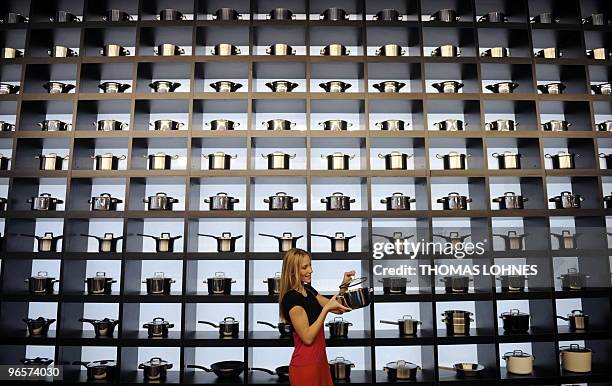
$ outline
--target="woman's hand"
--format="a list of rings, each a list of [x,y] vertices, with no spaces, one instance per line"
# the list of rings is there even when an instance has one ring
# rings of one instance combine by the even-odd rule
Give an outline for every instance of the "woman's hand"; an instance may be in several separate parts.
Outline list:
[[[351,311],[352,309],[341,304],[338,299],[337,296],[339,295],[334,295],[333,297],[329,299],[325,306],[326,311],[331,312],[337,314],[342,314],[342,313]]]
[[[343,278],[340,287],[340,294],[344,294],[347,290],[347,287],[343,287],[343,284],[347,283],[352,280],[356,273],[354,270],[349,271],[345,272],[344,273]]]

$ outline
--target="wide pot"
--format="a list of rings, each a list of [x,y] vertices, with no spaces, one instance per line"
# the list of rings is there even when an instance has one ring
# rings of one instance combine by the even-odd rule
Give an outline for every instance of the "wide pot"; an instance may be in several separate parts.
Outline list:
[[[337,119],[331,119],[322,122],[318,122],[319,126],[322,126],[323,130],[332,131],[347,131],[349,126],[350,128],[353,124],[345,120]]]
[[[228,195],[224,192],[220,192],[216,194],[218,195],[208,197],[210,198],[204,198],[204,202],[209,204],[209,210],[234,210],[234,204],[239,202],[239,199]]]
[[[612,169],[612,153],[604,154],[606,153],[599,153],[598,155],[600,159],[601,158],[605,159],[606,169]]]
[[[131,21],[133,20],[132,16],[128,13],[124,11],[117,9],[111,9],[107,11],[106,10],[106,15],[102,16],[102,20],[105,21],[110,22]]]
[[[295,123],[285,119],[272,119],[265,122],[262,122],[262,125],[266,126],[267,130],[289,130],[297,124]]]
[[[385,56],[396,57],[405,55],[405,51],[400,45],[392,43],[388,44],[383,45],[375,51],[375,55],[378,56]]]
[[[343,293],[338,296],[338,298],[341,304],[354,310],[368,306],[371,302],[373,297],[373,289],[365,287],[356,288],[350,289]]]
[[[436,89],[439,93],[458,93],[459,91],[464,85],[463,83],[455,81],[443,81],[445,82],[434,83],[433,82],[432,87]]]
[[[561,275],[556,279],[560,279],[562,284],[562,290],[564,291],[581,290],[585,290],[587,287],[586,283],[590,276],[580,272],[578,272],[576,268],[569,268],[567,273]]]
[[[320,55],[325,56],[346,56],[350,55],[350,50],[345,46],[341,44],[337,43],[333,43],[326,46],[320,50]]]
[[[399,11],[395,9],[387,8],[388,9],[383,9],[379,11],[373,16],[373,20],[380,21],[400,21],[402,20],[402,16]]]
[[[502,320],[505,333],[527,333],[530,327],[530,315],[526,313],[521,312],[517,309],[512,309],[508,312],[504,312],[498,317]]]
[[[577,344],[571,344],[568,346],[560,346],[561,364],[563,370],[578,373],[584,373],[591,372],[592,366],[592,352],[589,348],[582,347]]]
[[[49,94],[56,94],[67,93],[73,89],[75,88],[75,86],[71,84],[64,83],[62,82],[51,81],[43,84],[43,88],[47,90]]]
[[[565,120],[551,120],[542,124],[541,124],[544,131],[568,131],[570,126],[573,124]]]
[[[70,12],[62,10],[57,10],[54,15],[48,19],[52,22],[60,23],[75,22],[79,22],[81,21],[77,16]]]
[[[469,276],[445,276],[439,280],[444,283],[445,293],[468,293],[469,289],[469,284],[471,280]]]
[[[207,284],[208,294],[211,295],[221,295],[219,294],[227,295],[231,295],[231,289],[232,283],[237,282],[231,278],[226,277],[224,272],[215,272],[213,277],[207,278],[205,282]]]
[[[562,57],[563,53],[558,50],[558,48],[554,47],[548,47],[537,51],[534,56],[536,57],[548,59],[554,59]]]
[[[492,153],[492,157],[496,158],[498,162],[498,167],[500,170],[513,169],[521,169],[521,154],[516,152],[509,151],[505,151],[502,153]]]
[[[47,337],[49,328],[51,324],[52,324],[57,320],[52,318],[48,319],[43,317],[39,317],[35,319],[27,318],[22,319],[27,325],[28,333],[30,337]]]
[[[148,295],[169,295],[171,291],[171,284],[177,282],[173,279],[164,276],[164,272],[155,272],[153,276],[146,279],[141,282],[146,284],[146,291]]]
[[[464,130],[464,126],[467,126],[467,123],[463,124],[465,123],[461,120],[455,119],[448,119],[439,122],[435,122],[433,125],[439,130],[444,131],[462,131]]]
[[[267,198],[264,198],[264,203],[267,203],[269,210],[293,210],[293,204],[298,202],[300,200],[291,196],[287,195],[287,193],[283,192],[278,192],[274,195],[272,195]]]
[[[50,153],[46,155],[43,154],[35,156],[35,158],[39,159],[39,170],[48,170],[46,171],[55,170],[62,170],[63,164],[63,160],[69,159],[69,156],[59,156],[55,153]]]
[[[185,53],[184,49],[174,44],[168,43],[163,43],[158,45],[158,46],[154,48],[154,54],[158,56],[179,56],[184,54]]]
[[[537,89],[543,94],[562,94],[564,89],[567,87],[562,83],[558,82],[554,82],[552,83],[537,85]]]
[[[290,160],[296,157],[296,154],[291,154],[285,153],[281,151],[275,151],[277,152],[270,153],[266,155],[262,154],[262,158],[267,159],[267,166],[268,170],[288,170],[290,167]]]
[[[343,232],[336,232],[334,236],[329,236],[320,234],[316,234],[312,233],[311,236],[321,237],[328,238],[331,242],[331,252],[348,252],[349,248],[349,243],[350,239],[354,238],[356,235],[350,236],[345,236]]]
[[[326,92],[335,93],[333,92],[342,93],[344,92],[351,87],[351,84],[342,81],[334,80],[335,81],[330,81],[318,84]]]
[[[223,152],[214,152],[205,156],[208,158],[208,166],[209,170],[231,170],[231,160],[237,158],[237,155],[233,155],[227,154]]]
[[[126,56],[130,55],[130,51],[122,46],[117,44],[107,44],[99,51],[100,55],[108,57],[113,57]]]
[[[103,237],[95,236],[96,235],[81,234],[81,236],[93,238],[98,241],[98,251],[102,253],[107,252],[118,252],[117,244],[119,240],[123,239],[123,236],[118,237],[114,237],[114,233],[105,233]]]
[[[329,328],[329,332],[330,338],[348,338],[349,327],[353,325],[351,322],[346,321],[341,317],[334,317],[332,321],[326,323],[325,326]]]
[[[232,8],[227,7],[223,7],[221,8],[216,10],[213,14],[213,20],[226,21],[242,20],[242,16],[239,12]]]
[[[551,12],[543,12],[531,18],[530,21],[531,23],[542,24],[552,24],[559,23],[560,19],[556,18],[554,14]]]
[[[158,13],[157,18],[157,20],[164,21],[177,21],[184,20],[184,15],[179,11],[175,9],[169,8],[165,8],[167,9],[163,9]]]
[[[299,86],[297,83],[285,80],[276,80],[276,81],[264,83],[269,88],[274,92],[290,92],[292,91]]]
[[[612,57],[612,50],[610,50],[604,47],[599,47],[601,48],[595,48],[591,50],[587,50],[586,52],[586,56],[591,59],[598,60],[606,60],[611,57]]]
[[[152,357],[149,361],[139,364],[138,369],[142,369],[143,371],[145,381],[151,381],[162,382],[166,380],[167,376],[167,370],[172,368],[174,366],[172,364],[158,357]]]
[[[127,128],[128,124],[123,122],[118,121],[113,119],[104,119],[93,123],[93,126],[99,131],[118,131],[123,130],[126,126]]]
[[[170,234],[166,232],[162,232],[159,237],[155,237],[155,236],[138,233],[136,234],[139,236],[147,237],[155,239],[156,248],[156,252],[174,252],[174,241],[182,237],[183,236],[170,236]]]
[[[398,325],[399,331],[399,336],[416,336],[418,331],[418,326],[422,324],[422,322],[417,320],[413,319],[411,315],[405,315],[401,318],[396,321],[392,321],[380,320],[380,323]]]
[[[484,22],[499,23],[508,21],[508,19],[506,16],[504,12],[498,11],[493,11],[485,14],[481,16],[478,20],[478,22]]]
[[[171,170],[171,160],[176,160],[180,156],[176,155],[172,156],[166,154],[162,152],[157,153],[143,156],[143,157],[148,158],[148,166],[149,170]]]
[[[448,310],[443,313],[442,312],[443,320],[446,326],[446,331],[448,336],[459,335],[469,335],[470,331],[470,323],[474,320],[470,317],[474,314],[468,311],[458,310]]]
[[[448,22],[452,22],[459,21],[460,17],[456,14],[458,13],[453,9],[442,9],[432,14],[429,19],[431,21]]]
[[[506,362],[506,368],[507,372],[511,374],[526,375],[533,373],[533,367],[534,357],[530,354],[526,353],[521,350],[513,350],[515,351],[507,352],[502,357]]]
[[[443,210],[468,210],[468,203],[473,201],[472,199],[460,194],[456,192],[450,192],[446,197],[438,198],[437,203],[443,203]]]
[[[20,50],[15,48],[9,47],[4,47],[0,49],[0,58],[5,59],[10,59],[19,58],[23,57],[23,51]]]
[[[344,154],[340,152],[336,152],[328,155],[321,155],[321,159],[322,158],[326,159],[327,163],[327,170],[349,170],[349,161],[355,157],[354,155],[350,155]]]
[[[451,45],[444,45],[437,47],[432,50],[430,55],[432,56],[443,57],[458,57],[462,54],[460,54],[460,50],[457,46]]]
[[[84,280],[87,290],[87,294],[92,295],[110,295],[112,292],[112,284],[118,282],[111,277],[107,277],[105,272],[96,272],[96,276],[89,277]]]
[[[273,9],[265,16],[269,20],[294,20],[296,19],[296,15],[290,10],[286,8],[278,7],[277,7]]]
[[[123,93],[132,86],[129,84],[112,81],[108,81],[102,83],[98,86],[104,94],[105,93]]]
[[[49,120],[45,120],[37,123],[37,124],[41,129],[43,131],[67,131],[71,130],[72,126],[70,123],[67,123],[63,121],[55,119],[51,119]]]
[[[173,208],[173,204],[178,202],[179,200],[175,198],[169,196],[165,193],[159,192],[154,195],[143,198],[143,203],[147,203],[147,210],[152,210],[171,211]]]
[[[242,87],[242,84],[230,81],[216,81],[218,82],[211,83],[210,86],[217,92],[236,92],[238,89]]]
[[[494,93],[504,94],[513,93],[513,92],[519,85],[518,83],[507,81],[503,82],[500,82],[493,84],[486,85],[485,88],[490,91]]]
[[[232,44],[228,43],[219,43],[213,47],[211,51],[212,55],[221,56],[227,56],[240,55],[241,51],[238,47]]]
[[[582,24],[593,25],[605,25],[609,23],[609,19],[605,13],[594,13],[589,16],[582,19]]]
[[[255,323],[259,324],[266,325],[278,330],[282,338],[290,337],[293,331],[293,329],[291,323],[281,322],[277,324],[275,324],[263,321],[258,321]]]
[[[377,280],[382,283],[383,287],[383,292],[385,295],[394,294],[405,294],[406,292],[407,283],[410,281],[406,277],[400,276],[388,276],[381,279]]]
[[[492,201],[498,203],[500,210],[511,209],[524,209],[524,202],[528,200],[528,198],[521,195],[517,195],[513,192],[505,192],[503,196],[496,197],[492,199]]]
[[[594,94],[601,95],[608,95],[612,94],[612,83],[608,82],[607,83],[595,84],[591,85],[591,90],[592,90]]]
[[[53,294],[54,290],[54,284],[59,282],[59,280],[49,276],[47,271],[39,271],[36,276],[32,276],[24,280],[25,283],[28,283],[28,292],[31,294]]]
[[[270,55],[283,56],[290,55],[294,55],[296,54],[296,50],[294,48],[287,44],[283,43],[275,43],[277,44],[273,44],[267,48],[266,49],[266,53]]]
[[[20,89],[20,85],[13,85],[6,83],[0,83],[0,95],[13,94],[17,94]]]
[[[515,131],[518,124],[514,120],[508,119],[497,119],[497,120],[485,123],[485,128],[486,130],[495,131]]]
[[[29,18],[18,13],[12,12],[8,12],[4,14],[0,20],[0,24],[16,24],[25,23],[29,22]]]
[[[355,364],[347,360],[343,357],[337,357],[328,362],[329,364],[331,375],[333,380],[349,380],[350,378],[351,368],[355,367]]]
[[[173,92],[181,86],[181,84],[177,82],[168,81],[164,80],[153,81],[149,86],[153,92],[160,93],[164,93]]]
[[[349,16],[346,10],[336,7],[332,7],[325,10],[319,15],[319,19],[321,20],[332,21],[337,21],[348,20]]]
[[[57,204],[63,204],[64,202],[63,200],[53,197],[48,193],[41,193],[38,197],[34,196],[26,201],[31,204],[31,210],[37,210],[44,211],[57,210]]]
[[[96,337],[112,337],[116,326],[119,322],[118,320],[106,318],[102,319],[96,319],[80,318],[79,321],[89,323],[94,327],[94,332]]]
[[[97,360],[95,361],[78,361],[71,363],[74,365],[81,365],[86,368],[87,380],[95,382],[111,382],[117,379],[118,373],[117,364],[115,360]]]
[[[239,322],[233,317],[225,317],[222,321],[217,324],[207,321],[198,321],[198,323],[205,324],[209,325],[215,328],[219,329],[219,334],[220,338],[238,338],[239,334]]]
[[[118,170],[119,166],[119,160],[126,160],[126,155],[116,156],[111,153],[105,153],[100,155],[90,156],[90,158],[95,160],[94,170]]]
[[[443,168],[446,170],[462,170],[466,169],[466,158],[472,156],[469,154],[463,154],[453,151],[445,155],[436,154],[436,158],[443,160]]]
[[[393,382],[405,380],[416,380],[417,372],[421,367],[413,363],[403,360],[399,360],[395,362],[389,362],[383,367],[383,371],[387,372],[387,377],[390,382]]]
[[[561,319],[569,322],[569,329],[572,331],[583,331],[588,330],[589,326],[589,315],[585,314],[582,310],[573,310],[565,317],[561,316],[557,316],[558,319]]]
[[[409,124],[410,123],[406,123],[402,120],[396,119],[387,119],[387,120],[379,122],[378,122],[374,125],[379,128],[383,131],[403,131]]]
[[[63,237],[62,235],[54,236],[52,232],[45,232],[43,236],[32,235],[30,234],[19,234],[22,236],[35,238],[37,242],[37,252],[58,252],[58,243]]]
[[[151,338],[167,338],[168,336],[169,329],[174,327],[174,324],[166,320],[162,317],[155,317],[151,322],[145,323],[142,327],[147,329],[148,337]]]
[[[387,196],[379,201],[386,206],[386,210],[410,210],[410,203],[417,201],[409,196],[402,195],[404,194],[400,192],[394,192],[391,196]]]
[[[267,279],[263,280],[263,283],[267,284],[268,292],[269,296],[277,295],[280,293],[281,279],[281,274],[280,272],[276,272],[274,277],[268,277]]]
[[[321,199],[321,203],[326,203],[326,210],[330,211],[341,210],[350,210],[351,203],[355,203],[355,199],[348,196],[343,195],[343,193],[339,192],[335,192],[331,195]]]
[[[400,89],[407,85],[403,82],[393,81],[384,81],[377,83],[371,85],[380,92],[383,93],[398,93]]]
[[[217,236],[208,234],[204,234],[198,233],[199,236],[214,238],[217,243],[217,252],[235,252],[236,246],[236,240],[240,239],[243,235],[232,236],[230,232],[222,232],[221,236]]]
[[[575,209],[581,208],[581,202],[585,200],[581,195],[572,193],[568,191],[563,191],[560,195],[549,198],[549,202],[555,202],[555,209],[568,209],[577,208]]]
[[[509,56],[509,52],[508,48],[497,46],[498,47],[494,47],[484,50],[481,54],[482,57],[501,58],[507,57]]]
[[[412,157],[412,155],[405,154],[398,151],[394,151],[384,155],[379,153],[378,157],[385,160],[385,170],[408,170],[408,159]]]
[[[297,247],[297,241],[304,236],[293,236],[291,232],[284,232],[282,236],[275,236],[275,235],[259,233],[260,236],[269,237],[275,238],[279,244],[279,252],[286,252],[292,249]]]
[[[88,202],[92,211],[117,211],[117,204],[124,202],[121,199],[113,197],[108,193],[102,193],[98,196],[93,196]]]
[[[59,58],[74,57],[78,56],[78,53],[74,50],[70,48],[64,46],[54,45],[51,49],[47,51],[48,55],[51,57]]]
[[[525,291],[526,283],[528,279],[526,275],[502,275],[496,279],[500,280],[501,292],[521,292]],[[523,249],[521,248],[506,248],[515,250],[518,249]],[[511,236],[507,236],[512,240]],[[515,240],[519,242],[521,239]],[[522,245],[517,245],[515,246],[519,247]],[[513,231],[509,231],[509,234]]]
[[[575,158],[581,156],[578,154],[562,151],[557,153],[559,154],[553,155],[549,154],[545,154],[545,158],[551,159],[553,169],[575,169]]]
[[[240,124],[241,123],[226,119],[215,119],[205,123],[206,126],[210,126],[210,129],[214,131],[218,131],[233,130],[240,126]]]

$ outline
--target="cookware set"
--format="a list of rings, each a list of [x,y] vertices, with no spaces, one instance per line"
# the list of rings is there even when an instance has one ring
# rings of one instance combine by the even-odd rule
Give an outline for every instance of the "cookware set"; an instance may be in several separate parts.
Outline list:
[[[102,319],[96,319],[80,318],[79,321],[85,323],[90,323],[94,328],[94,332],[96,337],[112,337],[116,326],[119,322],[118,320],[106,318]]]
[[[39,271],[36,276],[32,276],[24,280],[25,283],[28,283],[28,293],[38,295],[43,294],[54,294],[54,284],[59,282],[59,280],[53,277],[49,276],[47,271]]]
[[[197,321],[201,324],[206,324],[218,329],[219,329],[219,334],[220,338],[238,338],[239,334],[239,322],[233,317],[225,317],[222,321],[217,324],[207,321]]]
[[[217,252],[235,252],[236,246],[236,241],[242,237],[242,235],[232,236],[230,232],[222,232],[221,236],[217,236],[209,234],[204,234],[198,233],[199,236],[207,237],[216,239],[217,244]]]
[[[29,198],[26,202],[31,204],[31,210],[42,211],[50,211],[57,210],[57,205],[65,202],[58,198],[53,197],[48,193],[41,193],[40,195]]]
[[[207,284],[208,294],[211,295],[230,295],[232,283],[236,283],[236,280],[231,279],[233,278],[226,277],[224,272],[215,272],[213,277],[208,278],[203,282]]]
[[[162,317],[156,317],[151,321],[142,325],[142,327],[147,329],[147,333],[149,338],[167,338],[168,336],[169,329],[174,327],[174,324],[169,322]]]
[[[50,325],[54,323],[57,319],[49,318],[39,317],[35,319],[29,318],[23,318],[22,320],[26,323],[29,337],[47,337]]]
[[[558,319],[561,319],[569,322],[569,329],[572,331],[581,331],[588,330],[589,326],[589,321],[590,317],[581,310],[572,310],[566,317],[561,316],[557,316]]]
[[[43,236],[40,236],[28,234],[20,234],[20,236],[35,238],[37,242],[37,252],[58,252],[58,243],[63,237],[63,235],[56,236],[51,232],[45,232]]]
[[[577,208],[575,209],[581,208],[581,204],[584,199],[580,194],[575,194],[571,192],[567,191],[562,191],[560,195],[549,198],[549,202],[555,202],[555,209],[568,209]]]
[[[411,315],[403,315],[402,318],[395,321],[380,320],[380,323],[397,325],[399,330],[399,335],[403,337],[406,336],[416,336],[418,331],[418,326],[422,324],[422,322],[417,320],[413,319]]]
[[[517,309],[511,309],[510,311],[502,313],[498,318],[502,319],[504,332],[507,333],[527,333],[530,327],[530,315],[526,313],[521,312]]]
[[[503,196],[496,197],[492,199],[492,201],[498,203],[500,210],[509,209],[524,209],[524,202],[529,200],[521,195],[518,195],[513,192],[505,192]]]
[[[84,280],[86,284],[86,290],[87,294],[92,295],[110,295],[112,292],[112,284],[118,282],[111,277],[107,277],[105,272],[96,272],[95,276],[89,277]]]
[[[75,365],[79,365],[83,366],[86,370],[87,376],[87,381],[102,382],[109,382],[114,380],[117,378],[118,374],[117,364],[115,360],[99,360],[95,361],[76,361],[71,364]]]
[[[174,279],[164,276],[164,272],[155,272],[153,276],[149,277],[142,281],[142,283],[146,283],[146,291],[148,295],[169,295],[171,291],[171,284],[176,282]]]
[[[166,232],[162,232],[159,237],[138,233],[137,234],[138,236],[147,237],[154,239],[156,247],[156,252],[174,252],[174,241],[182,237],[183,236],[170,236],[170,234]]]
[[[580,272],[575,268],[569,268],[566,274],[561,274],[557,279],[560,279],[562,284],[562,290],[566,291],[585,290],[587,287],[586,283],[590,276]]]
[[[273,238],[277,240],[279,245],[279,252],[286,252],[291,249],[297,247],[297,241],[304,236],[300,235],[301,236],[293,236],[291,232],[285,232],[280,236],[275,236],[275,235],[259,233],[260,236],[269,237]]]

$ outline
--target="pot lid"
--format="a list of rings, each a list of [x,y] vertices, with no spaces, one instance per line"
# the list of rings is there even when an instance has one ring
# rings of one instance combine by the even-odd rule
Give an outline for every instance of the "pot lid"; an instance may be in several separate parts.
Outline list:
[[[48,272],[46,271],[39,271],[36,276],[32,276],[32,278],[41,279],[47,279],[45,278],[53,279],[52,277],[48,276]]]
[[[237,325],[240,323],[233,317],[225,317],[222,322],[218,323],[221,325]]]
[[[217,197],[221,196],[222,197],[227,197],[228,195],[227,193],[223,192],[218,192],[216,196]],[[213,197],[215,197],[214,195]]]
[[[158,357],[153,357],[148,361],[143,363],[144,366],[153,367],[159,367],[168,365],[168,362]]]
[[[509,357],[520,357],[524,358],[528,357],[532,357],[532,355],[521,350],[513,350],[515,351],[507,352],[504,354],[504,358]]]
[[[279,196],[282,197],[288,196],[286,192],[277,192],[276,194],[271,197]]]
[[[147,324],[160,325],[167,325],[171,323],[162,317],[154,317],[152,321]]]
[[[340,288],[347,288],[355,286],[363,283],[367,281],[367,277],[359,277],[361,278],[357,278],[351,279],[351,280],[341,284],[339,287]]]
[[[292,239],[295,237],[293,237],[291,232],[284,232],[282,236],[282,239]]]
[[[110,319],[106,317],[105,318],[100,320],[101,319],[95,319],[91,321],[92,324],[109,323],[113,323],[117,321],[116,319]]]
[[[163,192],[158,192],[154,195],[156,196],[152,196],[150,197],[160,196],[167,197],[167,194]]]
[[[561,352],[591,352],[591,349],[589,349],[585,347],[581,347],[580,345],[576,344],[571,344],[568,346],[561,346],[560,349]]]
[[[114,360],[100,360],[96,361],[93,361],[86,364],[82,364],[87,368],[101,368],[112,367],[116,366],[116,361]]]
[[[398,319],[398,321],[403,321],[412,320],[416,320],[414,319],[413,319],[412,315],[403,315],[402,318]]]
[[[500,315],[503,316],[529,316],[529,314],[528,313],[524,313],[517,309],[511,309],[510,311],[504,312]]]
[[[353,363],[343,357],[337,357],[327,362],[331,365],[338,364],[352,365]]]
[[[463,310],[448,310],[444,311],[444,314],[453,314],[458,313],[456,314],[471,315],[472,313],[473,312]]]
[[[114,238],[114,234],[112,233],[105,233],[103,237],[104,239],[111,240]]]
[[[416,369],[421,367],[417,365],[411,362],[410,362],[403,360],[399,360],[394,362],[389,362],[384,366],[391,369]]]
[[[171,238],[169,233],[163,232],[165,233],[161,233],[159,239],[169,239]]]

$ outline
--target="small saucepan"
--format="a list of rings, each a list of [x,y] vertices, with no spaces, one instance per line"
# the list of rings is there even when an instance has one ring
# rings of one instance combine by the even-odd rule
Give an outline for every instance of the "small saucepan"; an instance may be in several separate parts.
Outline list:
[[[215,272],[213,277],[208,278],[203,282],[207,284],[208,294],[211,295],[231,295],[231,285],[237,281],[229,277],[226,277],[224,272]]]
[[[281,337],[289,337],[292,335],[293,329],[291,323],[281,322],[277,324],[275,324],[263,321],[257,321],[257,324],[266,325],[278,330],[280,334]]]
[[[560,316],[555,316],[558,318],[569,322],[569,328],[572,332],[578,330],[581,331],[588,330],[589,324],[589,315],[585,314],[582,310],[572,310],[566,317]]]
[[[156,245],[156,252],[174,252],[174,241],[182,237],[183,236],[170,236],[170,234],[166,232],[162,232],[159,237],[138,233],[137,235],[145,237],[154,238]]]
[[[354,238],[356,235],[350,236],[345,236],[343,232],[335,232],[335,236],[331,236],[311,233],[312,236],[328,238],[331,242],[331,252],[348,252],[349,248],[349,243],[350,239]]]
[[[155,317],[151,322],[145,323],[142,327],[147,329],[149,339],[150,338],[168,338],[169,329],[174,327],[174,324],[166,320],[162,317]]]
[[[209,325],[215,328],[219,329],[219,334],[220,338],[238,338],[239,334],[239,322],[233,317],[225,317],[222,321],[217,324],[207,321],[198,321],[198,323],[205,324]]]
[[[418,326],[423,322],[413,319],[411,315],[403,315],[402,318],[395,321],[380,320],[380,323],[397,325],[399,328],[399,336],[416,336],[418,331]]]
[[[236,246],[236,240],[240,239],[243,235],[232,236],[230,232],[222,232],[221,236],[217,236],[209,234],[204,234],[198,233],[199,236],[214,238],[217,243],[217,252],[235,252]]]

